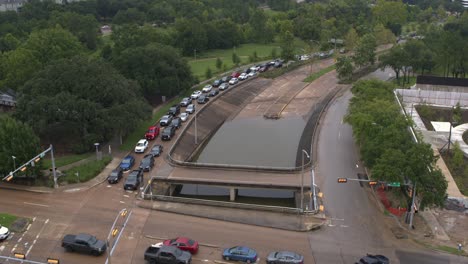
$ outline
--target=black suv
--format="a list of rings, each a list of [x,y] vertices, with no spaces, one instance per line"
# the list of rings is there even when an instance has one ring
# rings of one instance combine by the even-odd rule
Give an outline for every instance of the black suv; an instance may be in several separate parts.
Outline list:
[[[141,170],[135,170],[131,171],[126,180],[124,184],[124,190],[137,190],[140,184],[143,180],[143,171]]]
[[[119,181],[123,176],[123,171],[120,167],[118,168],[113,170],[110,175],[109,175],[107,179],[110,184],[116,183],[120,182]]]
[[[162,133],[161,139],[164,140],[171,140],[171,139],[175,134],[175,130],[177,129],[173,126],[169,126],[165,128]]]
[[[177,116],[180,112],[180,105],[173,105],[173,106],[169,108],[168,115]]]
[[[175,117],[172,121],[171,125],[169,126],[172,126],[176,128],[177,130],[180,126],[181,127],[182,122],[181,118],[177,117]]]
[[[145,155],[140,164],[139,169],[145,171],[149,171],[153,168],[154,164],[154,156],[152,154],[149,154]]]

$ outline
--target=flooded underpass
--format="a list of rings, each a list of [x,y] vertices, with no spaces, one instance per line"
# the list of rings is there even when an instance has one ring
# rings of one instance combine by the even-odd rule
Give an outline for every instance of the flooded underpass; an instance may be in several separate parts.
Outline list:
[[[256,116],[257,117],[239,118],[225,122],[213,136],[201,152],[196,162],[203,163],[240,165],[282,167],[296,167],[296,155],[301,136],[306,124],[301,116],[274,120]]]
[[[295,197],[296,190],[288,189],[252,188],[236,188],[235,202],[240,203],[262,205],[286,207],[296,208]],[[230,202],[230,187],[223,187],[199,184],[184,184],[178,186],[178,187],[172,196],[207,200]]]

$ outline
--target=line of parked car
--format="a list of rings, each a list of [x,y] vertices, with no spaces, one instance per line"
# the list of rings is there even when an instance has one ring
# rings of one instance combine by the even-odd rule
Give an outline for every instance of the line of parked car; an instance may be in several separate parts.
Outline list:
[[[179,264],[187,264],[191,263],[192,255],[197,253],[199,249],[199,243],[192,239],[185,237],[178,237],[173,239],[169,239],[159,243],[149,246],[144,253],[144,259],[150,263]],[[231,261],[238,261],[246,263],[256,263],[259,259],[256,250],[245,246],[235,246],[223,250],[222,257],[224,260]],[[269,254],[266,260],[266,264],[304,264],[304,257],[297,253],[290,251],[276,251]]]

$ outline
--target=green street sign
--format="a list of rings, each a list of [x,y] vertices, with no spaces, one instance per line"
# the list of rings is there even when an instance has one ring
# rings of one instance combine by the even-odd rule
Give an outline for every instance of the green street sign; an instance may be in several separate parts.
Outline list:
[[[387,184],[388,186],[393,187],[400,187],[400,182],[391,182]]]

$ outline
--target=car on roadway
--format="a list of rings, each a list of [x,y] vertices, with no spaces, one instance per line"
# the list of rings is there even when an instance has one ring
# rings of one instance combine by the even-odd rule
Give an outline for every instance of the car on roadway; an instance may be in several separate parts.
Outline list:
[[[161,155],[163,151],[163,146],[158,144],[156,145],[154,145],[151,149],[149,153],[150,154],[154,156],[152,157],[157,157]]]
[[[238,78],[240,75],[240,73],[238,72],[233,72],[231,75],[232,78]]]
[[[153,168],[154,164],[154,156],[151,154],[146,154],[142,160],[141,160],[139,168],[144,171],[149,171]]]
[[[188,251],[192,254],[196,254],[198,251],[199,247],[199,243],[196,241],[186,237],[176,237],[178,238],[170,239],[163,241],[163,245],[170,246],[174,246],[184,251]]]
[[[191,94],[191,98],[193,99],[197,99],[202,93],[203,92],[198,90],[196,91],[195,91]]]
[[[184,112],[180,114],[179,117],[180,118],[182,122],[186,122],[188,120],[189,114],[186,112]]]
[[[123,176],[123,171],[120,167],[118,168],[113,170],[109,175],[107,179],[109,184],[113,184],[118,183]]]
[[[209,100],[208,96],[207,95],[203,95],[201,96],[197,99],[197,103],[200,104],[204,104],[208,102]]]
[[[269,64],[265,63],[266,64],[262,64],[259,69],[259,72],[264,72],[268,70],[269,68]]]
[[[276,68],[279,68],[283,66],[284,61],[282,60],[277,60],[273,66]]]
[[[161,139],[165,141],[171,140],[171,139],[175,134],[175,130],[177,129],[173,126],[169,126],[165,128],[162,133]]]
[[[220,79],[218,79],[214,81],[212,86],[215,87],[219,87],[220,84],[221,86],[222,80]]]
[[[222,90],[226,90],[229,86],[229,83],[227,82],[222,83],[219,87],[219,90],[224,91]]]
[[[224,83],[226,83],[233,77],[229,76],[225,76],[223,77],[222,77],[221,81]]]
[[[203,93],[207,93],[211,91],[213,87],[212,85],[205,85],[202,90]]]
[[[76,252],[94,255],[98,256],[102,254],[106,251],[107,247],[107,243],[103,240],[99,240],[94,236],[89,234],[81,233],[80,234],[74,235],[69,234],[65,235],[62,241],[61,246],[70,252]]]
[[[136,145],[135,148],[135,153],[144,153],[148,147],[148,145],[149,143],[147,139],[140,139]]]
[[[223,259],[228,261],[231,260],[244,262],[249,263],[255,263],[257,260],[257,253],[255,250],[245,246],[236,246],[234,247],[225,249],[222,254]]]
[[[195,105],[193,104],[189,104],[191,105],[188,105],[186,109],[186,113],[191,114],[193,114],[195,111]]]
[[[208,95],[209,97],[213,97],[219,94],[219,93],[218,89],[213,89]]]
[[[229,82],[230,85],[233,85],[238,83],[239,81],[239,79],[237,78],[232,78]]]
[[[172,115],[164,115],[160,120],[160,126],[169,126],[171,123],[173,118]]]
[[[4,241],[5,240],[9,237],[10,233],[9,229],[7,227],[0,225],[0,241]]]
[[[152,140],[157,139],[155,138],[159,135],[160,129],[160,128],[156,126],[152,126],[148,128],[148,130],[145,134],[145,138],[148,140]]]
[[[131,169],[135,162],[135,158],[133,156],[129,155],[122,160],[119,166],[123,171],[127,171]]]
[[[181,118],[177,117],[175,117],[172,122],[170,126],[172,126],[176,128],[177,130],[180,126],[181,128],[182,122]]]
[[[289,251],[275,251],[277,252],[272,252],[267,256],[266,263],[269,264],[304,264],[304,257],[301,255],[297,253]]]
[[[245,72],[241,74],[238,79],[241,80],[245,80],[249,78],[249,77],[248,73],[245,73]]]
[[[124,184],[124,190],[137,190],[140,184],[143,180],[143,171],[141,170],[133,170],[127,177],[127,178]]]
[[[182,99],[179,105],[182,107],[186,107],[188,105],[192,102],[192,98],[188,97],[186,97]]]
[[[388,258],[382,255],[375,255],[367,254],[367,255],[363,257],[359,260],[360,261],[355,263],[357,264],[389,264],[390,262]]]
[[[176,105],[172,105],[169,109],[167,114],[173,116],[173,117],[177,116],[180,112],[180,105],[178,104],[174,104]]]
[[[253,77],[257,75],[257,72],[255,71],[249,71],[251,72],[248,74],[249,77]]]

